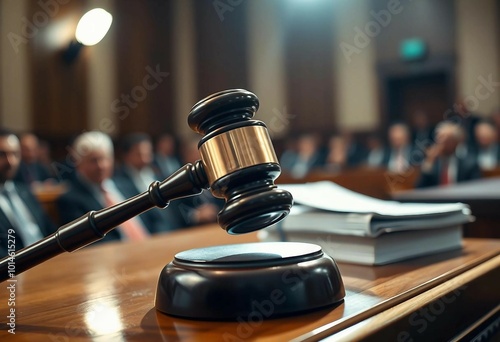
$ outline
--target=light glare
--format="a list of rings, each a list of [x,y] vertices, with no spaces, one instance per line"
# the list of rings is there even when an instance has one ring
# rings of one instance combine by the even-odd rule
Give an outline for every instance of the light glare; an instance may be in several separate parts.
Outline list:
[[[91,10],[82,16],[77,26],[76,33],[76,37],[77,41],[84,45],[90,46],[96,44],[101,41],[108,31],[111,25],[112,21],[112,15],[108,12],[101,8],[97,8]]]

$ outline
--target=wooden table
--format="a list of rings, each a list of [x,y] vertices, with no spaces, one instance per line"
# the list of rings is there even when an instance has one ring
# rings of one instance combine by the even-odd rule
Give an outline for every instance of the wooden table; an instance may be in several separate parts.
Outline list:
[[[500,238],[500,228],[498,224],[500,221],[500,178],[479,179],[446,186],[431,187],[396,193],[393,194],[393,199],[404,202],[424,202],[431,203],[454,202],[461,202],[466,203],[471,207],[472,213],[476,218],[476,221],[466,225],[464,231],[465,236],[473,237]]]
[[[498,313],[500,268],[500,240],[466,239],[462,250],[424,257],[390,265],[374,267],[346,264],[339,264],[347,292],[344,302],[339,305],[300,315],[263,321],[248,322],[244,317],[235,322],[214,322],[180,319],[157,312],[153,306],[158,276],[164,265],[171,261],[175,253],[188,249],[211,245],[256,241],[256,233],[239,236],[230,236],[216,226],[206,226],[157,236],[141,243],[110,243],[106,245],[92,246],[71,254],[64,254],[17,276],[15,296],[15,335],[8,333],[7,318],[9,314],[7,282],[0,284],[0,340],[25,341],[179,341],[238,341],[249,340],[270,341],[315,340],[328,337],[349,340],[364,338],[384,337],[378,340],[406,340],[407,335],[417,340],[429,335],[443,337],[456,336],[491,313]]]

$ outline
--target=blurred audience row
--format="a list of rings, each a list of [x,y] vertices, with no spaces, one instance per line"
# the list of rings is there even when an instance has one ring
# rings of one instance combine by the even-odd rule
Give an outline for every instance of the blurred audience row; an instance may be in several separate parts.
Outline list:
[[[343,132],[335,134],[322,144],[321,138],[314,134],[304,134],[289,142],[287,147],[281,155],[280,162],[284,173],[294,178],[301,179],[313,172],[321,172],[334,173],[362,166],[384,168],[391,172],[403,174],[416,167],[422,173],[415,186],[420,187],[442,185],[480,178],[484,171],[500,168],[500,111],[496,111],[490,118],[482,119],[474,115],[455,116],[441,122],[433,127],[424,112],[415,113],[412,123],[398,122],[389,125],[386,137],[374,134],[366,136],[363,143],[356,140],[350,132]]]
[[[40,144],[36,136],[32,134],[23,134],[18,137],[12,132],[0,129],[0,258],[8,254],[8,247],[18,250],[37,241],[55,231],[57,227],[79,218],[90,211],[106,208],[147,190],[150,184],[156,180],[162,181],[180,168],[182,164],[199,160],[198,140],[187,141],[183,144],[180,157],[175,152],[175,139],[167,134],[159,138],[154,149],[150,136],[143,133],[135,133],[124,136],[118,145],[120,157],[115,156],[115,147],[110,137],[99,131],[86,132],[76,137],[68,150],[70,154],[61,162],[52,162],[41,157]],[[216,221],[217,214],[223,204],[222,200],[214,198],[209,191],[204,191],[201,195],[173,201],[164,209],[154,208],[126,222],[107,234],[101,241],[124,240],[142,240],[153,234],[165,232]],[[41,189],[48,189],[64,185],[64,191],[56,200],[57,214],[49,216],[33,194]],[[10,242],[15,236],[15,244]]]

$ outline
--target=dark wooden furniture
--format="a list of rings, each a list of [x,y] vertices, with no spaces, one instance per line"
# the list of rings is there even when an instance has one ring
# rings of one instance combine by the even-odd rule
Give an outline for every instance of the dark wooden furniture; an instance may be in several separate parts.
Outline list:
[[[491,313],[497,313],[500,300],[497,284],[500,274],[500,240],[488,239],[465,239],[463,249],[415,259],[391,265],[375,267],[346,264],[339,265],[347,293],[344,301],[339,305],[300,315],[269,320],[261,320],[262,314],[256,311],[254,317],[240,317],[236,322],[218,322],[189,320],[168,316],[156,311],[154,301],[157,281],[160,270],[180,251],[204,246],[256,241],[256,233],[234,236],[228,235],[217,226],[210,225],[157,236],[141,243],[110,243],[106,245],[91,246],[71,254],[62,254],[16,277],[15,304],[15,336],[8,332],[7,317],[10,313],[8,282],[4,282],[0,288],[0,340],[18,341],[37,340],[60,341],[115,340],[128,341],[232,341],[253,340],[264,341],[317,340],[322,338],[339,336],[349,340],[377,337],[381,340],[404,340],[408,335],[418,341],[433,335],[434,340],[445,340],[473,329]],[[425,322],[427,329],[420,329]],[[426,311],[430,318],[422,316]]]
[[[472,210],[472,214],[476,217],[476,221],[465,226],[464,235],[471,237],[477,237],[500,238],[500,229],[499,225],[500,219],[500,177],[470,181],[448,186],[433,187],[413,190],[405,192],[401,192],[393,194],[393,199],[405,202],[427,202],[431,203],[450,202],[463,202],[469,204]]]
[[[384,168],[365,167],[363,166],[350,169],[346,169],[336,173],[320,171],[314,171],[310,173],[303,178],[298,179],[286,174],[280,175],[276,182],[280,184],[293,183],[302,183],[322,181],[332,181],[339,185],[356,192],[373,197],[383,199],[390,199],[393,193],[412,189],[421,172],[416,168],[410,168],[404,173],[397,173],[391,172]]]

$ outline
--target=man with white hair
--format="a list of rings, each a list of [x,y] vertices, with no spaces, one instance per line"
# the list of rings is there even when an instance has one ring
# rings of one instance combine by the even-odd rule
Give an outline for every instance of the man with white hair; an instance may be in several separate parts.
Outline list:
[[[99,210],[120,202],[126,199],[120,186],[112,178],[114,163],[114,152],[112,140],[102,132],[93,131],[84,133],[77,137],[74,142],[72,151],[76,174],[70,181],[71,189],[57,200],[61,222],[65,224],[83,215],[92,210]],[[146,238],[151,234],[162,231],[165,223],[160,214],[154,211],[147,211],[139,216],[127,221],[111,232],[101,241],[120,240],[141,240]]]
[[[430,147],[427,151],[425,159],[421,167],[421,176],[417,183],[417,187],[424,187],[442,185],[447,185],[464,181],[480,178],[481,174],[480,170],[474,158],[470,158],[456,153],[457,146],[464,140],[464,131],[458,124],[448,121],[444,121],[437,125],[435,132],[435,144]]]

